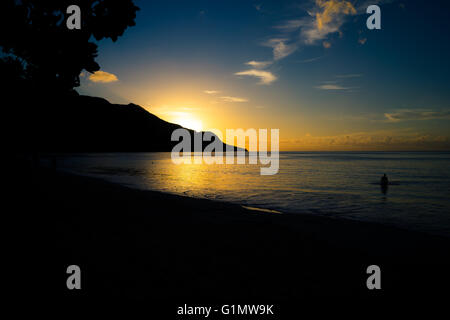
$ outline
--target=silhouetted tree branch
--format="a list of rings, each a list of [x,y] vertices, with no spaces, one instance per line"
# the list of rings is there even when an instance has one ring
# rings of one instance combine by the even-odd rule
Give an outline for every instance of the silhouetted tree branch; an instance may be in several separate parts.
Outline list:
[[[19,77],[30,81],[33,86],[43,89],[61,92],[69,91],[79,85],[79,76],[82,70],[86,70],[92,73],[100,69],[95,59],[97,55],[97,45],[91,40],[109,38],[115,41],[120,37],[129,26],[135,25],[136,11],[140,9],[130,0],[0,0],[0,46],[5,55],[14,57],[4,60],[0,65],[3,69],[8,64],[14,64],[8,68],[11,73],[15,67]],[[77,4],[81,9],[81,30],[69,30],[66,26],[67,13],[66,15],[67,6]],[[18,63],[22,64],[22,69],[18,68]],[[9,79],[1,79],[5,82]]]

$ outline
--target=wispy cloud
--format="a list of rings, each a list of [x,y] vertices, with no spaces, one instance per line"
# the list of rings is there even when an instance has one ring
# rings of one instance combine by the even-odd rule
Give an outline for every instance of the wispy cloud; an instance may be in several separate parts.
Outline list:
[[[415,121],[422,120],[445,119],[450,119],[450,110],[442,110],[438,111],[418,109],[417,110],[411,109],[401,109],[391,113],[385,113],[384,115],[389,122],[410,121],[417,120]]]
[[[342,33],[340,29],[345,22],[347,17],[352,15],[356,15],[357,11],[350,1],[342,0],[315,0],[313,6],[307,11],[308,15],[299,19],[292,19],[274,27],[285,33],[284,37],[272,39],[264,45],[273,47],[274,60],[279,60],[291,54],[304,45],[313,45],[321,42],[325,48],[331,48],[331,43],[326,38],[333,33]],[[299,35],[292,35],[293,32],[299,32]]]
[[[248,99],[244,98],[237,97],[233,96],[221,96],[217,98],[225,102],[239,103],[248,102]],[[203,92],[210,95],[215,95],[221,92],[217,90],[204,90]],[[218,101],[211,101],[212,104],[214,104],[218,103]]]
[[[344,83],[342,82],[347,83],[353,79],[351,78],[358,78],[363,76],[363,74],[360,74],[355,73],[351,74],[345,74],[335,75],[334,78],[336,79],[329,81],[322,81],[321,85],[314,87],[317,89],[323,90],[338,91],[346,91],[348,92],[353,91],[359,87],[344,85],[341,84]]]
[[[276,61],[284,58],[288,56],[297,50],[297,44],[295,43],[288,43],[290,39],[284,38],[273,38],[262,44],[269,47],[273,48],[273,59]]]
[[[296,20],[289,20],[285,22],[284,23],[274,27],[276,29],[278,29],[287,32],[291,32],[296,30],[305,25],[305,20],[303,19],[298,19]]]
[[[301,28],[300,34],[302,41],[306,44],[314,44],[322,40],[326,39],[329,34],[339,32],[342,25],[344,24],[346,16],[356,14],[356,10],[353,6],[351,2],[343,0],[344,1],[334,0],[315,0],[315,6],[308,12],[311,18],[304,19]]]
[[[268,85],[277,80],[277,77],[270,72],[268,71],[255,69],[251,69],[249,70],[243,71],[235,73],[235,75],[242,76],[250,76],[255,77],[260,79],[260,84]]]
[[[106,83],[114,82],[118,81],[118,79],[116,75],[103,71],[96,71],[96,72],[92,74],[89,76],[89,80],[93,82]]]
[[[344,87],[340,85],[334,84],[322,84],[324,85],[316,86],[315,88],[323,90],[348,90],[352,88],[346,87]]]
[[[356,15],[356,10],[351,2],[347,1],[329,0],[330,1],[320,0],[316,0],[316,4],[319,9],[315,14],[316,18],[316,28],[318,31],[327,30],[327,27],[339,28],[342,23],[342,17],[346,15]]]
[[[260,69],[265,68],[273,63],[270,61],[254,61],[254,60],[246,63],[246,65],[249,65],[255,68]]]
[[[321,56],[312,58],[308,59],[302,60],[299,62],[303,63],[307,63],[317,61],[323,58],[325,56]]]
[[[226,102],[231,102],[235,103],[233,102],[239,103],[248,102],[248,99],[236,97],[228,96],[223,96],[219,98]]]
[[[332,44],[328,38],[332,33],[338,33],[342,37],[342,32],[341,28],[349,16],[365,13],[361,6],[355,8],[351,1],[345,0],[313,0],[306,11],[308,15],[295,19],[291,19],[277,25],[273,28],[280,32],[280,35],[272,38],[262,43],[262,45],[272,48],[273,62],[276,62],[285,58],[305,46],[321,44],[326,49],[331,48]],[[266,70],[263,74],[256,69],[262,69],[268,66],[255,61],[249,61],[254,64],[247,63],[256,68],[238,73],[236,75],[247,75],[261,78],[261,83],[268,84],[276,80],[275,76]],[[378,3],[385,0],[371,0],[373,4]],[[308,63],[317,59],[304,60]]]

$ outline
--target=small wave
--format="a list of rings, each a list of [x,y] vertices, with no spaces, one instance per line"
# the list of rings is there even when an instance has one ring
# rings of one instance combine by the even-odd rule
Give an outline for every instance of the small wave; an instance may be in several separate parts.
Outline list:
[[[259,208],[247,206],[242,206],[243,208],[254,211],[257,211],[269,213],[274,213],[281,214],[281,212],[279,211],[273,210],[271,209]]]

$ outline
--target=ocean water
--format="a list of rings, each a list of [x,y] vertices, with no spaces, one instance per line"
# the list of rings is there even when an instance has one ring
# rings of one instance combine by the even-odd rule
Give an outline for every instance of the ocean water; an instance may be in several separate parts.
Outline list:
[[[260,176],[260,165],[238,164],[209,165],[205,164],[175,164],[171,161],[170,153],[120,153],[98,154],[75,154],[57,157],[57,169],[90,176],[99,177],[109,181],[144,190],[155,190],[195,197],[222,200],[236,203],[247,206],[274,210],[284,213],[303,213],[374,222],[441,235],[450,236],[450,152],[281,152],[278,174],[270,176]],[[393,183],[384,194],[378,183],[384,172]]]

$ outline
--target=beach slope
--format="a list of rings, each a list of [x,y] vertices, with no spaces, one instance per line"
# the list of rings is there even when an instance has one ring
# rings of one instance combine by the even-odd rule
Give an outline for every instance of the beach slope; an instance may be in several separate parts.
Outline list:
[[[16,187],[20,195],[14,214],[21,219],[31,222],[32,230],[21,229],[16,237],[25,239],[25,249],[20,255],[29,262],[37,260],[47,276],[42,279],[46,290],[56,299],[71,299],[75,296],[82,300],[119,299],[145,301],[281,301],[336,298],[373,299],[424,298],[441,297],[441,293],[450,283],[448,274],[450,242],[448,238],[434,236],[373,224],[300,214],[294,215],[259,212],[232,204],[149,191],[138,191],[96,179],[65,174],[42,169],[33,174],[29,184],[22,183]],[[66,268],[71,264],[79,265],[82,271],[82,290],[75,292],[66,289]],[[382,273],[382,290],[368,290],[366,286],[367,267],[374,264],[380,266]]]

